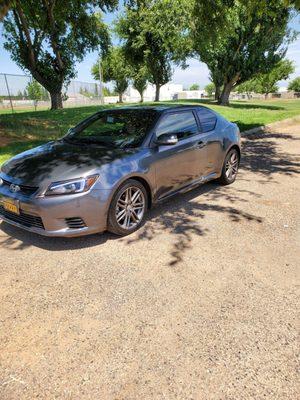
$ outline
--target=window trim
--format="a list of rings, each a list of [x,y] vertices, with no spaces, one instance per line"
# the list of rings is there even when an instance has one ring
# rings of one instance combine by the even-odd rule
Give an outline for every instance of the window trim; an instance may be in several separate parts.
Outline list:
[[[196,114],[196,110],[193,108],[194,109],[177,110],[173,110],[167,111],[162,113],[156,122],[154,128],[153,126],[153,131],[151,139],[151,144],[153,144],[156,138],[156,136],[157,128],[162,119],[170,115],[175,114],[179,114],[183,113],[192,112],[193,116],[194,116],[198,131],[198,132],[188,137],[180,139],[178,139],[178,143],[180,143],[184,140],[190,139],[191,138],[202,133],[201,125],[200,124],[198,118]]]

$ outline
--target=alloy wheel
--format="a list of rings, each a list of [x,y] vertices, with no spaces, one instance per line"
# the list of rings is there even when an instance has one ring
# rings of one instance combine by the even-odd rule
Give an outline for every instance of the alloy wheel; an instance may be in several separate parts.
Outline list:
[[[226,176],[230,181],[235,179],[236,176],[238,171],[238,162],[239,162],[237,153],[234,151],[229,158],[226,163],[225,170]]]
[[[115,214],[118,225],[123,229],[130,230],[137,226],[141,221],[143,217],[145,211],[145,207],[146,203],[144,194],[140,188],[136,187],[130,186],[123,191],[117,200]]]

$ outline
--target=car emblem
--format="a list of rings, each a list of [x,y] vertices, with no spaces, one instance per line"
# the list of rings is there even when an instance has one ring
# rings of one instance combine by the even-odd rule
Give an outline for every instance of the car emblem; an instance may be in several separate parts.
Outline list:
[[[11,192],[15,193],[21,190],[20,186],[13,184],[11,184],[9,188]]]

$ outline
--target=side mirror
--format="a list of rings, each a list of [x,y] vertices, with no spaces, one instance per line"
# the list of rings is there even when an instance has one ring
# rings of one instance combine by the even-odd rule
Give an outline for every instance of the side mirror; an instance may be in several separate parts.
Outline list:
[[[159,136],[159,137],[154,140],[154,143],[159,146],[165,145],[166,146],[170,145],[174,145],[178,143],[178,138],[176,134],[171,134],[167,133],[169,134],[163,134]]]

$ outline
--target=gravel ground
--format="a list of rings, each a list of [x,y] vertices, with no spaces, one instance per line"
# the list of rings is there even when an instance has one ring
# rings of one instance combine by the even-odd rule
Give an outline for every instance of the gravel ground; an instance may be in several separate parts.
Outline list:
[[[72,239],[50,239],[27,233],[1,222],[0,227],[1,264],[0,269],[0,399],[62,399],[139,400],[180,399],[184,400],[297,399],[299,395],[297,384],[297,360],[299,320],[299,221],[299,125],[287,126],[243,140],[244,156],[238,180],[232,186],[224,187],[211,183],[173,199],[153,209],[145,226],[138,232],[126,238],[116,238],[108,234]]]

